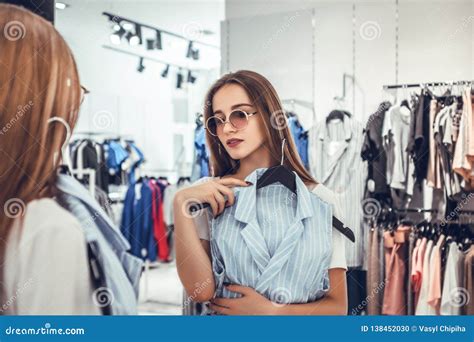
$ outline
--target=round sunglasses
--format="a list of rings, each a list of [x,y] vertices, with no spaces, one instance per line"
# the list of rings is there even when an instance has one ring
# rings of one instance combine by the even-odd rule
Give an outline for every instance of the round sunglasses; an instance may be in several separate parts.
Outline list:
[[[214,136],[217,136],[223,132],[224,127],[226,123],[230,123],[235,130],[241,130],[247,127],[249,118],[258,112],[248,113],[242,110],[235,110],[230,113],[228,120],[224,120],[223,118],[216,116],[212,116],[207,119],[205,126],[209,133]]]

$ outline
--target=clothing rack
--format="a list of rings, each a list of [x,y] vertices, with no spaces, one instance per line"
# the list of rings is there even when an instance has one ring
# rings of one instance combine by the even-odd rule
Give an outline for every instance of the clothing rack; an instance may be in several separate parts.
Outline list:
[[[474,84],[474,81],[470,80],[466,80],[464,81],[460,81],[438,82],[416,83],[407,84],[385,85],[383,87],[384,90],[392,89],[407,88],[416,88],[428,86],[433,87],[443,86],[460,85],[460,86]]]
[[[300,105],[300,106],[311,110],[313,116],[312,120],[313,119],[314,121],[316,114],[314,107],[314,103],[309,101],[302,100],[293,98],[289,98],[287,99],[283,99],[281,100],[282,104],[288,104],[292,106],[292,111],[295,111],[294,108],[295,105]]]

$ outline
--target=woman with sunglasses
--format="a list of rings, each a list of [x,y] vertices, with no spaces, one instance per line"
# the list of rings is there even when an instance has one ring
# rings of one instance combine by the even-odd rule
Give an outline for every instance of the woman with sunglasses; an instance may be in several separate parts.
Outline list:
[[[89,270],[86,241],[80,222],[55,201],[57,172],[60,164],[57,160],[66,138],[66,125],[73,129],[76,123],[80,104],[86,91],[80,84],[75,60],[67,44],[51,23],[23,8],[0,3],[0,188],[1,280],[1,313],[9,315],[70,315],[101,314],[99,303],[95,298]],[[51,119],[61,121],[49,123]]]
[[[332,228],[326,273],[329,283],[322,298],[311,301],[288,302],[283,305],[274,302],[254,288],[236,283],[230,284],[225,270],[220,275],[213,256],[220,247],[229,248],[236,241],[242,238],[239,234],[229,235],[225,247],[210,243],[210,222],[219,223],[218,218],[229,207],[240,204],[234,193],[256,185],[245,182],[249,179],[256,180],[256,175],[270,167],[282,163],[295,173],[305,188],[332,207],[335,216],[341,216],[332,191],[315,181],[303,166],[291,136],[278,95],[267,79],[257,73],[245,70],[225,75],[212,86],[206,97],[204,115],[207,133],[206,137],[210,152],[210,164],[213,177],[204,178],[193,185],[177,192],[174,201],[176,257],[179,276],[190,299],[199,302],[211,301],[209,307],[214,313],[232,315],[244,314],[317,315],[343,315],[347,314],[346,265],[343,235]],[[245,276],[266,250],[250,250],[255,260],[242,265],[241,251],[235,250],[229,265],[219,265]],[[198,216],[190,215],[188,210],[190,203],[210,203],[209,214],[204,209]],[[265,241],[255,242],[255,237],[246,232],[247,247],[269,245],[276,241]],[[313,275],[302,267],[297,270],[288,270],[302,279],[291,279],[297,282]],[[218,291],[229,295],[215,298],[221,277],[225,278],[225,291]],[[304,257],[311,262],[314,253],[318,253],[317,246]],[[256,210],[247,206],[245,210],[240,210],[240,216],[246,216],[246,212]],[[292,299],[295,295],[288,287],[288,292],[281,295]],[[220,227],[214,226],[216,230],[231,229],[223,223]],[[269,212],[268,216],[277,216],[283,214]],[[305,293],[306,298],[314,298],[311,293]]]

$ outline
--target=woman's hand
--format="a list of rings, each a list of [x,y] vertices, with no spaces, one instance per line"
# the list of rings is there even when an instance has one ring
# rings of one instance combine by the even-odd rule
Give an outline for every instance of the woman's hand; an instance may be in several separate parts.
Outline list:
[[[185,207],[186,211],[193,203],[209,203],[212,209],[213,215],[216,216],[220,214],[226,207],[234,204],[235,198],[234,193],[230,188],[237,186],[249,186],[250,184],[244,181],[234,178],[217,179],[212,179],[203,183],[184,188],[178,191],[175,196],[174,200],[181,208]]]
[[[271,315],[276,313],[277,304],[272,302],[268,299],[257,292],[252,288],[239,285],[229,285],[225,287],[230,291],[239,293],[243,295],[241,298],[235,298],[231,299],[225,298],[216,298],[212,300],[210,305],[211,309],[221,314],[228,315]]]

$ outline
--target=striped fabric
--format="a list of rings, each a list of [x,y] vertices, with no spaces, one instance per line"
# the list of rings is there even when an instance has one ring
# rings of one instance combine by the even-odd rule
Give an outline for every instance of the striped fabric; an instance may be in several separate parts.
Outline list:
[[[356,241],[355,245],[345,238],[347,266],[352,267],[365,267],[364,259],[367,254],[366,245],[368,238],[368,231],[363,226],[363,214],[361,207],[367,175],[367,164],[361,159],[361,154],[363,139],[363,126],[356,120],[345,117],[343,121],[329,121],[327,124],[325,120],[318,123],[310,130],[309,135],[310,146],[309,155],[310,171],[314,178],[334,192],[335,199],[342,209],[342,221],[354,230]]]
[[[211,221],[210,240],[213,270],[216,283],[215,297],[238,298],[239,294],[227,290],[224,286],[225,282],[251,287],[272,301],[279,303],[307,303],[320,298],[329,288],[328,270],[332,252],[332,206],[310,192],[300,178],[296,175],[297,189],[296,195],[278,182],[256,190],[257,179],[267,168],[258,168],[244,179],[255,185],[234,188],[236,203]]]

